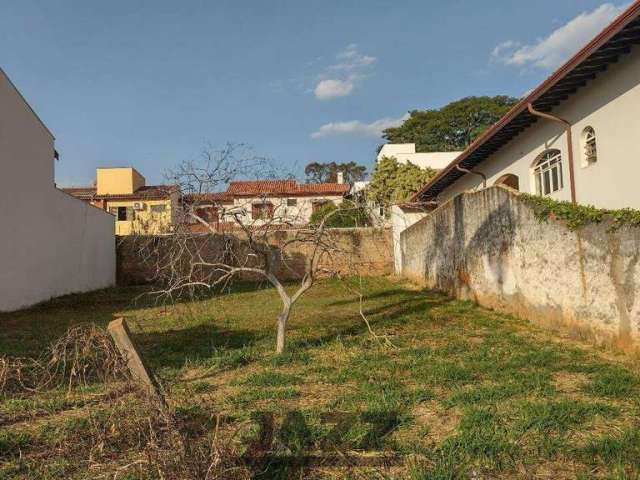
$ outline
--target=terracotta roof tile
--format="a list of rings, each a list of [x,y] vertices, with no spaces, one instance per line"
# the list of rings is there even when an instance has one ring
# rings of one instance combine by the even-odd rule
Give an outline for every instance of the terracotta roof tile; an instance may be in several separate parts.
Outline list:
[[[155,186],[143,186],[131,194],[117,194],[97,195],[95,187],[82,187],[62,188],[63,191],[78,198],[85,199],[107,200],[112,199],[129,199],[133,200],[142,199],[159,199],[168,198],[175,189],[177,187],[166,185],[157,185]]]
[[[259,180],[257,181],[236,181],[230,183],[226,193],[233,195],[238,195],[242,196],[251,195],[313,195],[317,194],[334,195],[345,195],[350,189],[349,184],[327,183],[318,183],[299,184],[294,180]]]
[[[212,192],[210,193],[199,193],[189,194],[185,195],[185,201],[208,202],[232,202],[234,197],[227,192]]]

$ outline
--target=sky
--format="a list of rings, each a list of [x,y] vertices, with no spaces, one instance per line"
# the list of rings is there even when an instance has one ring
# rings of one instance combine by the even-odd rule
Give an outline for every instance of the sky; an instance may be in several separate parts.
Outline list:
[[[256,154],[271,159],[281,170],[301,178],[308,162],[357,162],[372,168],[382,129],[399,124],[410,110],[442,107],[452,100],[474,95],[523,95],[533,88],[621,12],[629,3],[588,0],[403,0],[179,0],[0,0],[0,65],[55,136],[60,159],[56,164],[56,181],[61,187],[91,184],[98,166],[135,166],[151,184],[162,183],[167,171],[185,160],[195,160],[205,148],[217,150],[229,142],[248,144]]]

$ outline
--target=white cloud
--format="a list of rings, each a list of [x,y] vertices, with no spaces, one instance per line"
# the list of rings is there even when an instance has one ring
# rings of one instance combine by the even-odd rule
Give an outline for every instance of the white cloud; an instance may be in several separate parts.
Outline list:
[[[326,66],[317,78],[315,87],[313,91],[317,99],[322,100],[328,100],[346,96],[351,94],[359,83],[364,79],[377,59],[375,57],[363,54],[359,50],[357,44],[350,44],[336,54],[334,63]]]
[[[495,47],[491,55],[492,59],[499,61],[505,64],[522,67],[532,65],[536,67],[548,70],[559,66],[582,47],[625,9],[628,5],[616,6],[610,3],[606,3],[590,12],[583,12],[562,26],[558,28],[545,38],[539,39],[534,44],[522,45],[519,41],[509,40],[504,42]]]
[[[338,62],[328,67],[331,70],[344,70],[348,71],[369,66],[376,62],[376,57],[365,55],[359,52],[357,44],[350,44],[336,55],[336,59]]]
[[[358,120],[338,122],[333,122],[323,125],[315,132],[311,134],[311,138],[320,138],[332,136],[347,135],[369,136],[374,137],[380,137],[384,129],[398,126],[410,116],[406,114],[399,118],[391,118],[387,117],[376,120],[370,123],[364,123]]]
[[[326,100],[349,95],[354,90],[354,83],[350,80],[327,79],[319,82],[314,89],[315,97],[321,100]]]

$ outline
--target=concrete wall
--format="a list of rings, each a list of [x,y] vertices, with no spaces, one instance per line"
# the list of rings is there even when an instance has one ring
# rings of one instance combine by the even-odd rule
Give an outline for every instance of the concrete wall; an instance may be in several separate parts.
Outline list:
[[[391,224],[394,261],[394,273],[397,275],[401,275],[402,271],[402,260],[401,237],[401,233],[425,217],[428,213],[416,209],[408,208],[398,205],[392,205],[389,221]]]
[[[96,192],[98,195],[119,194],[132,194],[138,189],[145,185],[145,178],[132,167],[102,167],[96,169]]]
[[[640,195],[637,188],[637,179],[640,174],[640,143],[637,138],[640,131],[640,116],[637,109],[640,104],[640,48],[636,46],[629,55],[622,56],[619,62],[609,66],[608,70],[553,110],[553,114],[565,118],[573,124],[572,129],[577,202],[584,204],[590,204],[604,208],[640,207]],[[547,149],[556,148],[562,152],[564,188],[552,194],[553,199],[570,200],[569,167],[567,161],[567,141],[562,125],[541,119],[475,168],[488,176],[488,185],[493,185],[500,176],[507,173],[516,174],[519,178],[521,192],[536,193],[532,167],[538,155]],[[583,161],[583,140],[581,134],[586,126],[594,127],[596,133],[598,157],[597,163],[586,166]],[[477,188],[481,181],[477,175],[467,174],[440,194],[438,200],[444,202],[462,192]]]
[[[445,291],[459,298],[472,300],[482,305],[548,325],[563,325],[602,341],[615,342],[625,347],[640,347],[640,271],[637,267],[640,259],[640,229],[625,227],[615,232],[608,232],[608,224],[594,224],[575,232],[568,230],[562,222],[550,219],[547,223],[541,223],[535,218],[531,209],[514,192],[502,187],[493,187],[479,192],[463,194],[442,205],[427,217],[401,233],[402,275],[427,286]]]
[[[0,69],[0,162],[3,172],[0,176],[0,258],[0,311],[12,311],[59,295],[111,286],[115,280],[115,252],[112,216],[56,189],[54,183],[54,138]]]
[[[369,276],[390,274],[393,270],[391,232],[387,229],[365,228],[355,228],[351,229],[329,229],[328,234],[332,236],[341,251],[333,252],[332,257],[324,256],[319,267],[346,275],[359,274]],[[140,247],[152,242],[161,259],[164,254],[163,242],[170,242],[171,238],[166,236],[158,237],[119,237],[117,250],[118,266],[118,285],[147,284],[154,276],[154,262],[158,257],[154,256],[150,259],[144,259],[139,253]],[[281,279],[300,279],[304,271],[304,266],[312,247],[311,245],[297,244],[292,248],[287,248],[285,257],[278,263],[277,276]],[[194,241],[198,242],[198,250],[205,259],[219,258],[227,239],[242,240],[242,233],[234,235],[217,235],[205,234],[195,237]],[[269,232],[267,239],[270,245],[280,247],[297,233],[296,229]],[[236,258],[245,258],[237,249]]]

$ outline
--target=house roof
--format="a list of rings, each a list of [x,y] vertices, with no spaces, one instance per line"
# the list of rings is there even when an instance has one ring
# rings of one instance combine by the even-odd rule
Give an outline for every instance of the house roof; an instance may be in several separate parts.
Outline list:
[[[536,110],[549,112],[591,81],[599,74],[607,70],[609,65],[618,61],[621,56],[629,53],[633,45],[640,43],[640,0],[635,0],[633,4],[576,54],[518,103],[497,122],[480,136],[465,150],[418,192],[413,197],[412,201],[426,201],[435,200],[437,195],[465,174],[456,169],[456,164],[467,169],[472,169],[537,121],[537,117],[528,112],[527,106],[530,102]]]
[[[218,202],[222,203],[233,202],[233,197],[227,192],[215,192],[211,193],[194,193],[185,195],[185,200],[199,203],[206,202],[214,203]]]
[[[226,194],[237,196],[257,196],[276,195],[298,196],[327,195],[345,195],[350,189],[349,184],[329,183],[319,183],[299,184],[294,180],[260,180],[256,181],[240,181],[230,182]]]
[[[133,194],[115,194],[97,195],[95,187],[80,187],[62,188],[63,191],[81,199],[88,200],[138,200],[165,199],[169,197],[176,187],[165,185],[157,185],[155,186],[145,186],[138,188]]]

